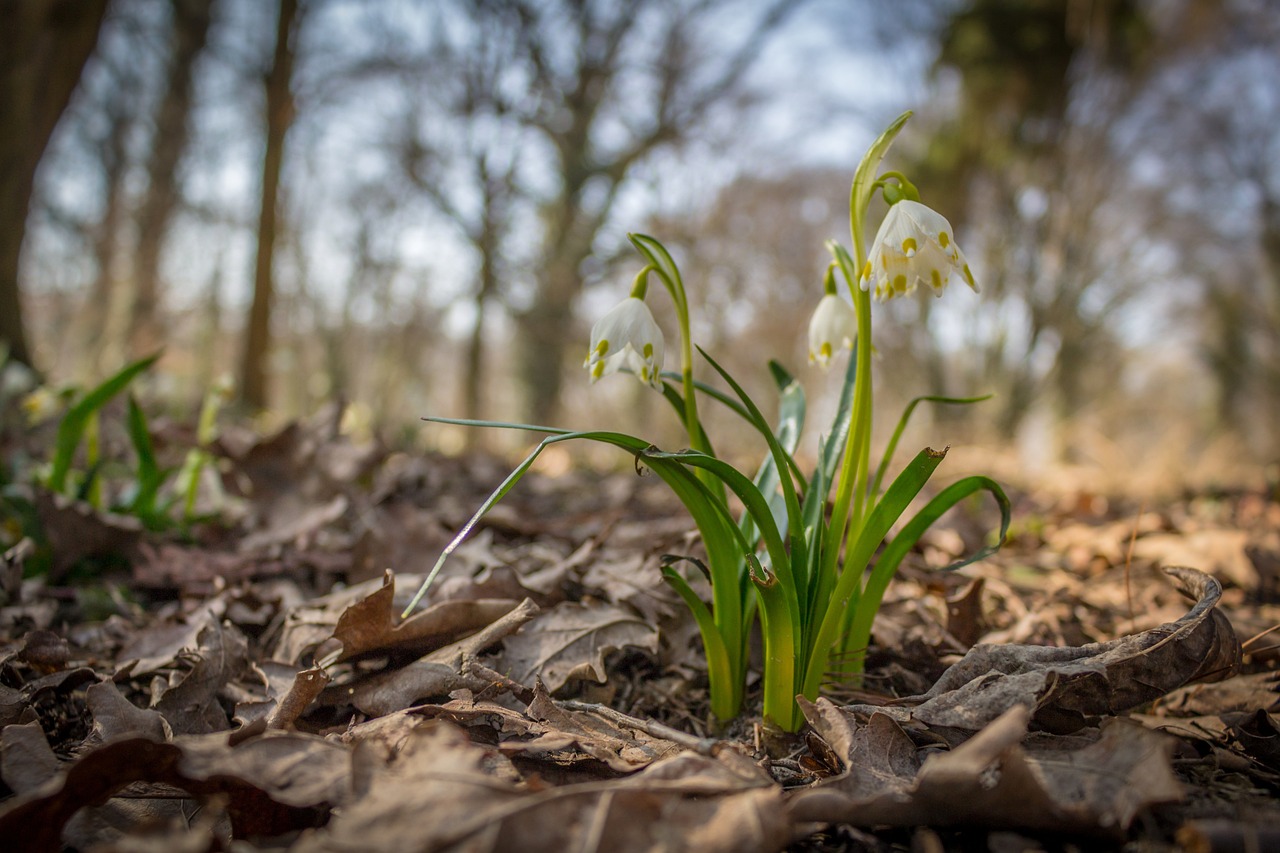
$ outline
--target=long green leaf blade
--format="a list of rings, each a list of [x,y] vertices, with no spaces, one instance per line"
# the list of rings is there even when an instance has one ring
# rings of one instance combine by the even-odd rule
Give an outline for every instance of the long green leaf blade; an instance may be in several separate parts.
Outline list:
[[[92,390],[70,408],[59,425],[47,484],[51,491],[60,492],[64,490],[75,452],[94,414],[158,359],[161,355],[157,353],[130,364]]]
[[[1001,514],[1001,524],[995,544],[983,547],[973,554],[946,567],[945,570],[953,570],[995,553],[1004,544],[1011,519],[1011,503],[1001,487],[991,479],[983,476],[969,476],[949,485],[925,505],[902,529],[886,548],[872,571],[863,594],[858,602],[847,643],[854,662],[854,671],[859,671],[869,641],[872,624],[888,585],[902,560],[916,544],[924,533],[946,512],[963,500],[982,491],[987,491],[995,498]]]

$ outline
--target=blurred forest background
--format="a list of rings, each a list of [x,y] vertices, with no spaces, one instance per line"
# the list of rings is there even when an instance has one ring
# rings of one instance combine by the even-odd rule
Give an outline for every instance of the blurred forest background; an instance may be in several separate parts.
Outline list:
[[[915,394],[996,394],[978,407],[936,409],[919,424],[920,443],[964,442],[1013,449],[1023,469],[1063,460],[1109,471],[1118,483],[1150,469],[1170,478],[1260,474],[1280,453],[1280,15],[1264,0],[361,0],[0,0],[0,345],[53,386],[94,381],[163,346],[165,354],[146,389],[153,405],[192,419],[209,387],[226,377],[243,410],[275,422],[345,399],[351,430],[453,451],[480,434],[421,425],[422,414],[523,420],[576,427],[624,427],[677,447],[680,431],[659,396],[617,377],[588,390],[582,365],[591,320],[625,295],[639,264],[624,235],[637,230],[655,235],[676,253],[692,295],[696,339],[770,404],[766,359],[776,357],[803,378],[814,400],[832,397],[839,379],[804,364],[806,320],[820,295],[828,237],[848,243],[848,187],[861,153],[889,119],[908,107],[917,111],[890,159],[952,223],[982,287],[877,306],[879,414],[889,419]],[[677,333],[660,291],[652,299],[673,351]]]

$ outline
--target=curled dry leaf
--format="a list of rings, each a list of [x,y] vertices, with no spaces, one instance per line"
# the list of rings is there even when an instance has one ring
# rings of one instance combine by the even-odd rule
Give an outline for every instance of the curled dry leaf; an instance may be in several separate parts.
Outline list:
[[[915,743],[897,722],[886,714],[874,713],[864,725],[857,716],[821,698],[817,704],[803,703],[807,719],[845,761],[844,774],[793,795],[788,805],[794,822],[848,823],[860,826],[969,825],[997,828],[1121,835],[1139,812],[1151,805],[1181,799],[1181,789],[1170,764],[1172,739],[1123,720],[1107,721],[1095,742],[1075,750],[1056,747],[1038,750],[1022,745],[1032,715],[1028,707],[1014,706],[956,749],[921,758]]]
[[[1222,589],[1214,578],[1190,568],[1166,569],[1184,592],[1198,601],[1184,617],[1155,629],[1103,643],[1066,648],[1022,645],[978,645],[950,669],[923,696],[902,700],[905,707],[880,709],[902,721],[912,719],[930,726],[976,731],[1017,705],[1033,708],[1033,723],[1046,730],[1064,733],[1074,731],[1101,717],[1119,714],[1151,701],[1192,680],[1221,680],[1233,674],[1240,664],[1240,645],[1227,619],[1216,608]]]
[[[104,802],[130,784],[139,782],[169,785],[195,795],[224,795],[235,836],[274,835],[314,825],[349,794],[350,750],[317,737],[284,733],[248,740],[230,747],[225,735],[179,739],[168,744],[134,736],[111,742],[88,752],[60,769],[54,776],[0,805],[0,835],[11,845],[6,849],[41,851],[59,848],[64,826],[82,808]]]
[[[537,605],[526,599],[480,631],[431,653],[405,666],[381,672],[353,684],[336,684],[326,689],[319,698],[322,704],[338,705],[349,703],[368,715],[392,714],[418,701],[446,695],[456,690],[484,691],[494,688],[520,693],[525,692],[521,685],[478,664],[477,658],[481,652],[515,632],[539,612]]]
[[[659,640],[657,629],[630,611],[620,607],[598,603],[591,606],[573,602],[565,602],[539,615],[523,631],[503,641],[506,668],[512,678],[524,684],[532,684],[535,677],[539,677],[551,692],[555,692],[574,679],[594,678],[598,683],[606,680],[605,655],[625,647],[639,648],[656,655]]]
[[[436,603],[402,621],[399,615],[408,598],[396,602],[396,576],[388,569],[381,579],[368,581],[311,601],[289,612],[273,656],[278,660],[301,664],[309,655],[324,659],[326,665],[380,652],[392,652],[405,656],[418,656],[480,630],[510,611],[519,599],[458,599]],[[410,589],[422,579],[408,577]]]
[[[332,635],[339,647],[325,656],[324,665],[348,660],[372,652],[396,650],[403,653],[418,654],[434,649],[484,628],[512,610],[518,602],[514,600],[459,600],[437,603],[401,622],[395,602],[395,579],[392,571],[386,570],[381,587],[367,597],[349,606],[339,618]]]
[[[626,853],[645,851],[727,851],[780,849],[791,839],[779,791],[763,780],[744,778],[707,757],[687,753],[657,763],[626,779],[531,790],[512,782],[507,760],[470,742],[464,733],[448,723],[434,723],[417,730],[385,768],[376,768],[360,798],[344,807],[324,828],[306,833],[293,849],[298,853],[361,849],[373,853],[409,850],[523,851],[533,853],[581,850]]]

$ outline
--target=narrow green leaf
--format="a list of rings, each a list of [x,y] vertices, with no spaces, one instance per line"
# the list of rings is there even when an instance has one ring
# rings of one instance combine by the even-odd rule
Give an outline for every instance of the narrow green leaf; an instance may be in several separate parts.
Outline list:
[[[68,410],[58,428],[47,484],[51,491],[60,492],[64,490],[75,452],[94,414],[111,399],[131,383],[136,376],[147,369],[161,356],[157,353],[129,365],[92,390]]]
[[[814,638],[805,672],[804,696],[815,698],[831,651],[850,608],[857,607],[861,599],[863,574],[875,550],[896,521],[927,482],[947,451],[938,452],[927,448],[919,453],[898,476],[868,517],[853,549],[845,555],[845,563],[837,581],[826,573],[819,574],[819,600],[829,601],[820,627]]]
[[[916,397],[907,404],[887,446],[872,483],[871,492],[873,499],[879,492],[880,487],[898,443],[916,407],[922,402],[930,402],[942,404],[961,405],[972,404],[990,399],[993,395],[988,394],[980,396],[963,398],[956,398],[932,395]]]
[[[793,551],[801,565],[807,564],[802,555],[804,546],[799,502],[794,482],[789,473],[797,467],[790,454],[784,450],[756,405],[732,376],[707,353],[699,347],[699,351],[732,389],[751,416],[752,421],[765,439],[777,470],[787,510],[787,525]]]
[[[707,661],[713,715],[722,720],[732,719],[740,710],[742,700],[735,689],[736,684],[730,654],[711,612],[686,581],[670,564],[663,564],[662,571],[664,578],[679,595],[694,616],[702,638]]]
[[[873,621],[888,586],[900,563],[934,522],[961,501],[981,491],[988,491],[996,501],[1001,513],[1001,523],[996,543],[946,567],[945,570],[953,570],[995,553],[1005,541],[1011,518],[1011,505],[1007,496],[998,484],[985,476],[970,476],[948,486],[925,505],[903,528],[885,549],[871,573],[855,613],[847,643],[855,661],[854,671],[859,671],[869,640]]]
[[[145,415],[134,396],[129,394],[127,404],[126,428],[137,459],[137,470],[135,478],[136,491],[128,507],[129,511],[145,521],[153,519],[156,513],[156,501],[165,475],[157,461]]]

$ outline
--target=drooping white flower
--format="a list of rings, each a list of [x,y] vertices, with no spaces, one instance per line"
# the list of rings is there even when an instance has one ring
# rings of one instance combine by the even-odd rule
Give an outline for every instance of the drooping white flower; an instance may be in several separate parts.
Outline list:
[[[634,374],[643,382],[657,389],[661,388],[660,374],[664,355],[664,337],[649,308],[642,299],[632,296],[622,301],[597,321],[592,328],[590,350],[584,365],[589,371],[591,383],[606,375],[625,369]]]
[[[978,288],[964,256],[955,242],[951,226],[945,217],[919,202],[903,200],[891,206],[873,241],[860,283],[864,291],[875,281],[875,296],[881,301],[912,293],[920,283],[931,287],[935,295],[941,295],[953,274],[958,274],[977,293]]]
[[[852,349],[857,332],[856,313],[852,307],[835,294],[828,293],[822,297],[811,318],[809,326],[809,363],[817,363],[824,369],[828,368],[835,353],[841,348]]]

